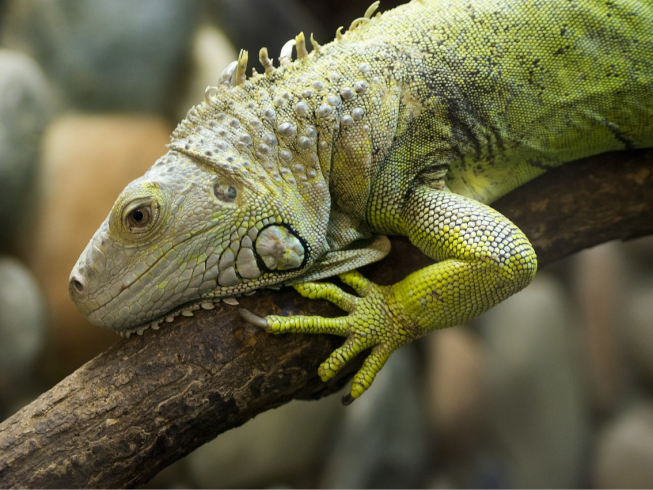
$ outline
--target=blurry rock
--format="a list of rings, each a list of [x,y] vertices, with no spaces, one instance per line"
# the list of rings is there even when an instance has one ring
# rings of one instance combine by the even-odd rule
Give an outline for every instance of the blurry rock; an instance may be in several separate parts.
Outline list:
[[[195,3],[181,0],[143,0],[136,2],[128,0],[92,0],[73,2],[62,0],[13,0],[8,4],[2,28],[4,44],[32,55],[41,65],[72,108],[90,111],[110,111],[172,113],[186,72],[192,33],[195,22]]]
[[[653,269],[653,236],[648,236],[624,242],[621,245],[625,252],[637,271],[642,272],[643,269],[650,273]]]
[[[13,237],[16,228],[22,220],[25,214],[27,191],[35,175],[41,136],[48,122],[51,110],[49,85],[38,65],[26,55],[10,50],[0,49],[0,247],[6,247]]]
[[[149,481],[138,486],[139,489],[184,489],[199,488],[193,486],[190,480],[191,476],[187,470],[185,464],[186,460],[182,458],[182,459],[176,461],[170,465],[164,468],[153,477]]]
[[[653,404],[649,401],[638,404],[620,414],[618,418],[604,428],[599,437],[596,457],[593,470],[592,482],[595,488],[653,488],[653,421]]]
[[[634,364],[640,376],[646,380],[649,384],[653,384],[653,281],[649,280],[645,282],[640,279],[630,284],[630,292],[625,301],[624,313],[627,319],[625,332],[628,340],[628,357]]]
[[[599,412],[609,412],[620,400],[628,383],[628,375],[624,353],[624,291],[627,283],[624,277],[624,265],[622,243],[611,242],[584,251],[576,257],[576,277],[574,283],[575,294],[580,308],[584,352],[587,363],[592,399],[593,403]]]
[[[347,408],[333,448],[326,462],[320,486],[324,488],[412,488],[421,487],[426,479],[427,465],[431,458],[429,453],[430,441],[421,393],[422,385],[413,346],[405,346],[394,352],[383,369],[378,374],[371,389]]]
[[[46,328],[46,317],[44,301],[38,284],[28,269],[16,259],[9,257],[0,257],[0,397],[6,402],[8,397],[33,373],[34,364],[45,342]]]
[[[184,463],[196,488],[260,488],[275,486],[302,488],[315,486],[314,472],[324,457],[339,417],[343,409],[338,396],[332,396],[318,401],[294,401],[279,408],[262,413],[242,426],[222,434],[212,441],[199,448],[187,457]]]
[[[462,449],[466,446],[473,445],[481,427],[487,402],[487,384],[488,380],[487,361],[487,349],[470,329],[465,327],[456,327],[436,332],[427,338],[428,348],[427,360],[429,364],[427,374],[427,399],[432,426],[438,435],[442,451],[448,452],[453,448]]]
[[[424,488],[435,489],[435,490],[442,489],[451,489],[458,488],[455,481],[448,476],[450,475],[444,474],[439,473],[431,479],[430,479],[428,483]]]
[[[582,483],[584,455],[588,446],[588,404],[584,397],[585,392],[579,367],[580,347],[573,328],[574,323],[566,295],[557,281],[541,272],[528,288],[499,305],[479,319],[490,352],[488,369],[491,379],[488,412],[490,429],[496,439],[494,443],[500,452],[499,457],[510,487],[543,487],[553,488],[576,487]]]
[[[68,373],[98,353],[105,347],[119,339],[114,333],[90,325],[70,300],[68,290],[68,276],[78,257],[95,231],[108,214],[117,197],[127,183],[143,174],[166,150],[170,129],[160,118],[119,116],[77,116],[60,118],[48,128],[44,141],[39,179],[39,210],[35,224],[27,235],[22,237],[24,258],[42,285],[52,320],[51,344],[48,350],[50,361],[48,365],[54,380]]]
[[[177,120],[183,119],[191,107],[203,101],[205,89],[209,86],[215,86],[218,82],[222,72],[238,55],[234,47],[222,31],[211,25],[205,24],[197,29],[193,38],[192,57],[192,66],[190,80],[186,94],[182,97],[177,108]]]

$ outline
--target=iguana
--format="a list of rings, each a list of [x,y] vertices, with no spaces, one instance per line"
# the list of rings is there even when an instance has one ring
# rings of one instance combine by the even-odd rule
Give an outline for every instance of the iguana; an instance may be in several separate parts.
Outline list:
[[[376,16],[377,2],[343,34],[339,28],[334,42],[321,46],[313,40],[310,54],[303,33],[285,45],[276,68],[264,47],[259,54],[265,72],[246,78],[247,52],[226,68],[218,86],[208,88],[203,102],[192,108],[173,133],[168,151],[144,176],[127,185],[69,276],[71,297],[92,323],[129,335],[204,307],[262,288],[292,285],[303,296],[330,300],[349,314],[340,318],[259,316],[243,309],[243,318],[271,332],[330,333],[347,338],[318,369],[323,381],[333,377],[354,355],[371,348],[343,401],[349,404],[367,389],[394,349],[433,330],[467,322],[529,284],[537,270],[536,254],[522,231],[487,204],[555,166],[600,152],[653,146],[653,2],[649,0],[417,0]],[[403,235],[436,262],[389,286],[375,285],[354,269],[384,257],[389,251],[388,235]],[[336,275],[357,294],[317,280]]]

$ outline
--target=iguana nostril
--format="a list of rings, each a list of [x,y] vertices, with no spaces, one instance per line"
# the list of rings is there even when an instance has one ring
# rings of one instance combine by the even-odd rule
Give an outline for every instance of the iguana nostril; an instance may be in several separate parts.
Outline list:
[[[84,292],[85,287],[83,282],[81,278],[80,277],[76,275],[72,275],[70,279],[70,283],[71,289],[80,294]]]

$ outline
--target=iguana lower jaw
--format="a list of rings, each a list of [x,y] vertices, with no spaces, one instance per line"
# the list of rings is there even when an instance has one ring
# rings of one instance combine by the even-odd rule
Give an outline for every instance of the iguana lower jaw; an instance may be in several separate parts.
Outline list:
[[[277,285],[302,274],[321,252],[324,238],[298,206],[293,206],[292,193],[287,189],[237,178],[232,173],[213,169],[188,156],[172,151],[161,159],[141,178],[129,184],[117,200],[109,216],[93,237],[71,272],[69,286],[71,298],[92,324],[122,332],[138,332],[200,308],[209,308],[221,298],[230,298],[262,288]]]

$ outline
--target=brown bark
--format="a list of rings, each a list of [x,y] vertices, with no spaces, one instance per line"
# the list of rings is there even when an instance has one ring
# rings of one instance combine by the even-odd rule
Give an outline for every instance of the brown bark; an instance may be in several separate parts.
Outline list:
[[[252,416],[296,398],[316,398],[339,389],[359,364],[353,363],[346,374],[327,386],[315,375],[319,363],[343,340],[328,336],[270,336],[241,320],[235,308],[224,305],[211,312],[201,311],[192,318],[182,317],[158,331],[120,341],[0,425],[0,487],[125,487],[144,483],[160,470],[222,432],[246,422]],[[653,150],[602,155],[556,169],[501,199],[495,206],[519,225],[533,241],[542,266],[581,249],[612,239],[632,238],[653,233]],[[309,314],[337,315],[339,310],[323,301],[305,301],[292,291],[264,292],[240,302],[255,312],[290,314],[300,311]],[[396,239],[392,257],[366,269],[365,274],[381,283],[391,283],[429,262],[404,239]]]

